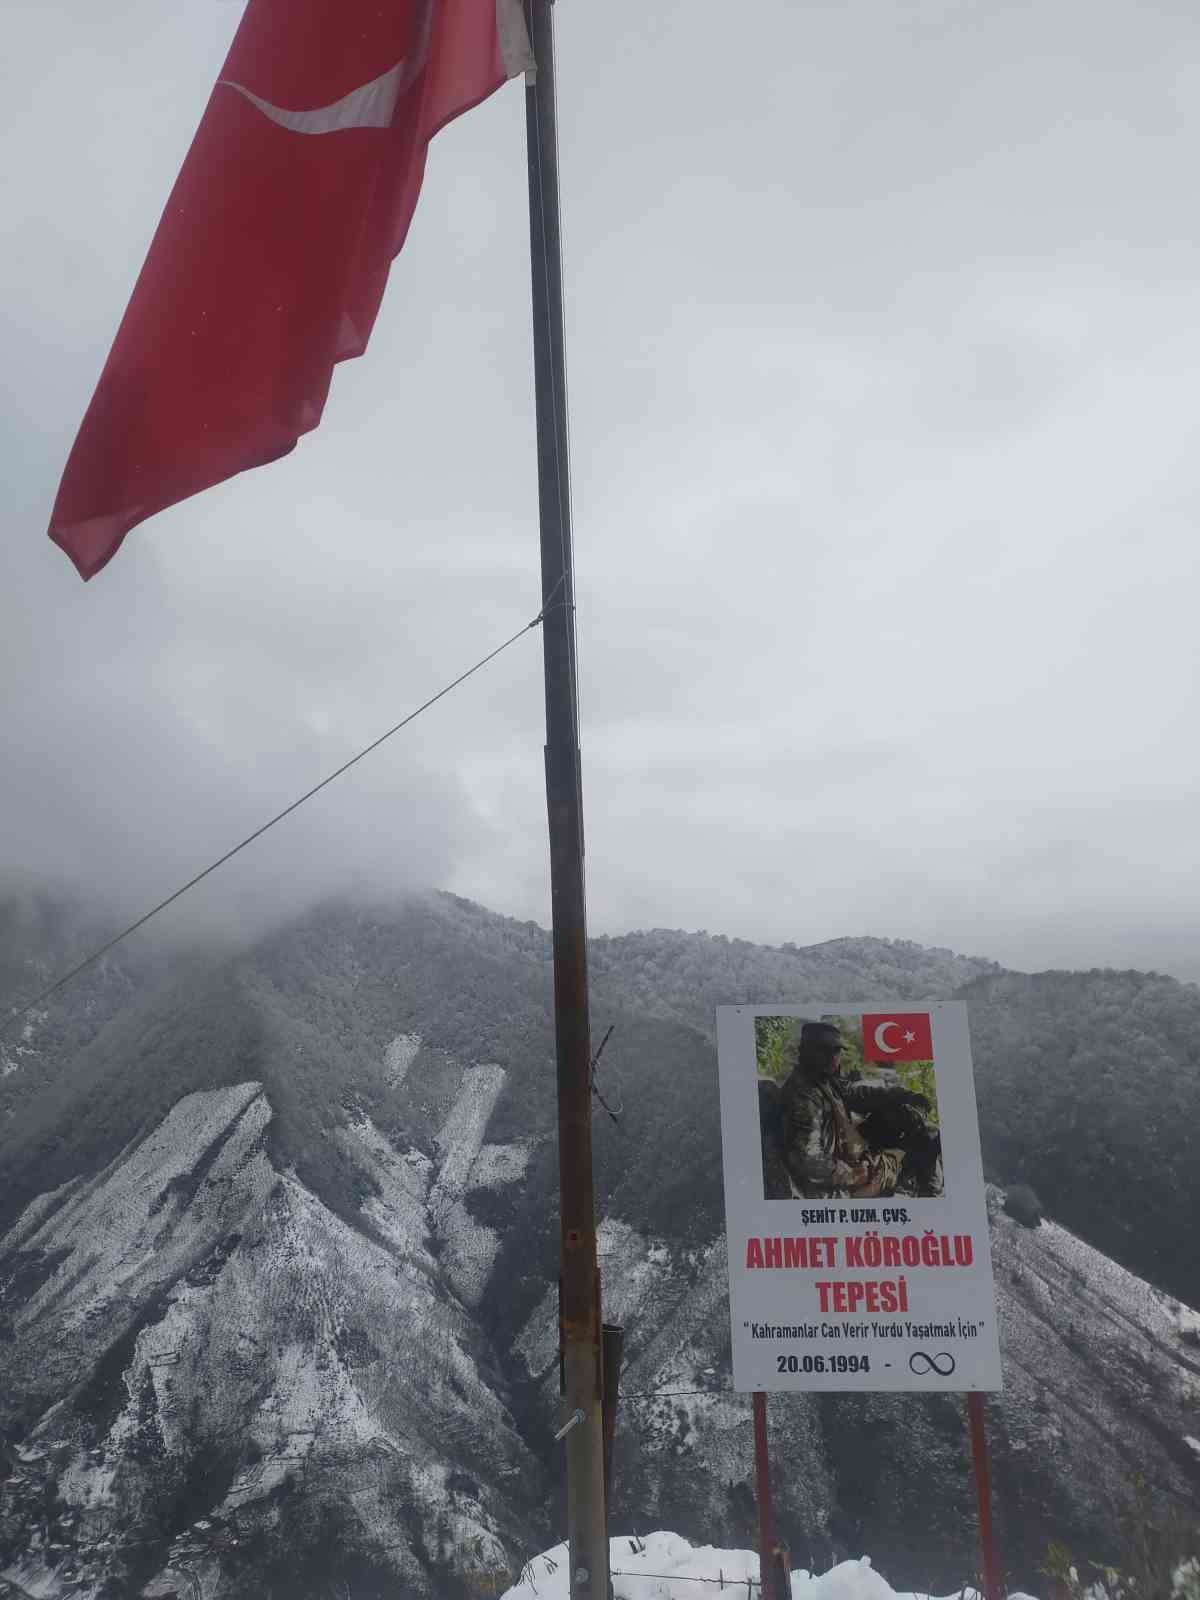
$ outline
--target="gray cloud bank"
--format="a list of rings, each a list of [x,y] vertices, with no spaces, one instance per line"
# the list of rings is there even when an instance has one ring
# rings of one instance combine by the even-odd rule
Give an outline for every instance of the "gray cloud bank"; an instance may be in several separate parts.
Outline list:
[[[767,3],[737,18],[715,0],[559,6],[564,194],[591,913],[597,931],[674,924],[776,942],[872,932],[988,954],[1015,966],[1143,965],[1200,978],[1200,757],[1195,732],[1195,419],[1200,393],[1200,220],[1190,192],[1200,133],[1200,20],[1189,5]],[[134,911],[176,885],[504,637],[538,608],[521,93],[514,86],[438,138],[415,225],[367,357],[338,373],[323,427],[292,456],[138,529],[112,567],[85,589],[43,537],[57,474],[236,14],[140,1],[102,24],[79,0],[50,0],[18,19],[30,80],[8,61],[5,144],[19,150],[2,303],[8,364],[0,376],[7,495],[0,796],[8,871],[75,882]],[[204,902],[217,922],[249,903],[286,908],[343,884],[440,883],[520,916],[547,917],[539,644],[531,636],[210,885]]]

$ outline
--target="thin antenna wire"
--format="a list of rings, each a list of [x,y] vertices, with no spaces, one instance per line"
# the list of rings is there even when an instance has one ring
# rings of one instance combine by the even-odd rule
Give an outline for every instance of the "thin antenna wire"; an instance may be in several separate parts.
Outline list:
[[[11,1009],[0,1024],[0,1037],[15,1023],[57,992],[128,937],[314,796],[502,653],[526,633],[540,625],[551,607],[550,603],[563,581],[560,577],[537,616],[363,749],[155,906],[28,1001]]]
[[[596,1074],[599,1061],[605,1047],[615,1028],[615,1024],[610,1024],[592,1058],[590,1065],[590,1082],[592,1094],[615,1124],[619,1124],[619,1119],[624,1109],[623,1103],[614,1111],[600,1090],[596,1080]]]

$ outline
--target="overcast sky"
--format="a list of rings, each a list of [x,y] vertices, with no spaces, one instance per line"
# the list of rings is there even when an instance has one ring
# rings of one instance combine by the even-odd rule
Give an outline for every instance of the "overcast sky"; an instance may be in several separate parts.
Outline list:
[[[871,933],[948,946],[1020,967],[1138,965],[1200,979],[1200,740],[1196,735],[1197,521],[1200,514],[1200,10],[1189,0],[561,0],[556,9],[591,930],[680,925],[775,943]],[[5,869],[98,890],[132,913],[169,891],[534,615],[538,588],[522,87],[513,83],[436,139],[418,212],[365,358],[339,368],[323,423],[287,460],[236,479],[137,528],[112,564],[86,587],[44,533],[58,477],[167,195],[240,15],[226,0],[9,0],[9,47],[0,63],[4,176],[0,388],[5,550],[0,795]],[[531,634],[171,914],[237,925],[255,901],[271,914],[349,881],[385,888],[432,881],[513,915],[548,921],[540,641]]]

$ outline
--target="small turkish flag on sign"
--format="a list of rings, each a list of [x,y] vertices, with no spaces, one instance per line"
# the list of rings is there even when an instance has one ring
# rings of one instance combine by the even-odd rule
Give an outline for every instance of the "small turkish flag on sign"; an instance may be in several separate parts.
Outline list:
[[[862,1014],[864,1059],[874,1062],[932,1060],[931,1023],[929,1013]]]

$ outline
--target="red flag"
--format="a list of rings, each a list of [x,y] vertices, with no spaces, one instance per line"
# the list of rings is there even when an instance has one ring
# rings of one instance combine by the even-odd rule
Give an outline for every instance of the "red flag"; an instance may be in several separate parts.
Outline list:
[[[63,476],[48,531],[87,579],[104,566],[136,523],[240,471],[279,458],[320,420],[335,363],[364,352],[392,262],[404,241],[419,194],[428,143],[439,128],[531,65],[520,0],[251,0],[167,205]]]
[[[862,1019],[864,1058],[870,1061],[927,1061],[933,1059],[930,1016],[927,1012],[914,1013],[863,1014]]]

